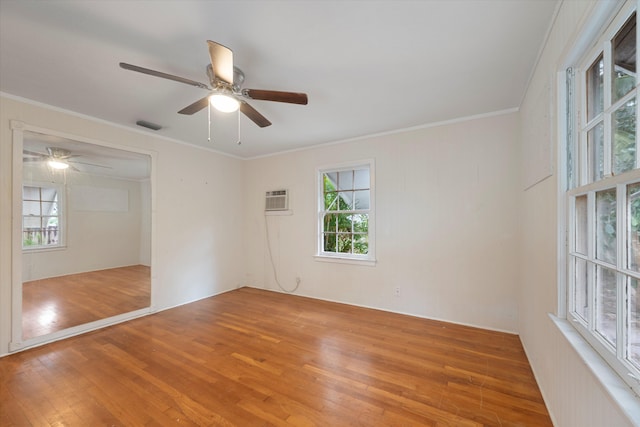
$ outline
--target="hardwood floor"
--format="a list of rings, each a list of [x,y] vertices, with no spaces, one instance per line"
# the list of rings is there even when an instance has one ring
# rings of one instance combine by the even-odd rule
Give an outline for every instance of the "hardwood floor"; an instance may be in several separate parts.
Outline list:
[[[156,426],[173,425],[208,426],[552,426],[518,336],[255,289],[243,288],[221,295],[0,359],[0,425],[5,426]]]
[[[148,307],[150,303],[150,268],[142,265],[115,268],[37,280],[23,283],[23,314],[22,319],[23,339],[44,335],[56,331]]]

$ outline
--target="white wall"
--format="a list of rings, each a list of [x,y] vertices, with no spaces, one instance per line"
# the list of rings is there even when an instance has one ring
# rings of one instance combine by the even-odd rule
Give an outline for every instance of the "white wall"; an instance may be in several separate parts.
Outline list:
[[[248,161],[245,176],[245,220],[247,267],[246,285],[277,290],[266,249],[265,236],[264,192],[288,187],[293,216],[268,216],[272,248],[280,280],[284,288],[294,288],[296,275],[301,278],[298,294],[512,332],[517,332],[517,219],[516,215],[517,183],[517,116],[514,112],[499,115],[354,141]],[[377,263],[374,267],[320,262],[314,259],[316,244],[316,168],[342,162],[359,160],[375,158],[376,200],[376,231]],[[393,296],[396,285],[402,289],[399,297]]]
[[[520,235],[521,257],[520,262],[519,321],[518,330],[548,407],[557,426],[612,426],[619,427],[633,425],[624,416],[549,317],[547,313],[556,313],[558,304],[557,259],[557,207],[558,177],[555,171],[552,176],[525,191],[524,176],[520,182]],[[553,170],[557,153],[557,94],[556,73],[563,71],[562,59],[572,47],[579,29],[584,22],[595,2],[564,1],[562,5],[546,46],[534,74],[520,112],[523,148],[520,170],[524,171],[532,166],[524,153],[535,152],[535,146],[545,142],[536,138],[547,134],[550,138]],[[543,97],[547,86],[551,88],[548,99]],[[532,117],[540,120],[532,123]],[[548,102],[540,102],[541,97]]]
[[[66,230],[65,248],[61,250],[27,252],[23,254],[22,280],[26,281],[96,270],[141,264],[150,259],[150,242],[142,242],[143,234],[150,241],[150,222],[143,223],[142,219],[150,217],[150,203],[143,201],[143,195],[150,198],[150,192],[143,193],[143,184],[139,181],[110,178],[73,172],[64,174],[60,172],[51,173],[44,164],[25,166],[25,179],[31,182],[49,182],[64,185],[66,197],[63,208]],[[89,190],[93,190],[89,194],[105,191],[114,192],[125,200],[121,210],[104,210],[91,200],[85,201],[96,207],[87,208],[82,200]],[[143,204],[147,211],[143,213]]]
[[[153,302],[156,309],[164,309],[238,287],[243,278],[243,259],[241,235],[242,220],[238,213],[243,211],[243,163],[239,160],[207,150],[185,145],[48,108],[0,96],[0,356],[8,352],[11,329],[11,306],[12,164],[12,134],[8,120],[19,120],[28,124],[122,147],[157,152],[155,170],[157,178],[154,184],[155,202],[153,217]]]

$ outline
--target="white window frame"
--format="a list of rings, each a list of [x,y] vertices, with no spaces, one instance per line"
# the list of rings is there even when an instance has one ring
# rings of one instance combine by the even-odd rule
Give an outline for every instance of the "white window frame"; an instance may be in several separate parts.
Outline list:
[[[636,394],[640,396],[640,369],[627,361],[624,354],[627,342],[624,326],[627,314],[624,277],[640,278],[640,273],[626,270],[624,264],[626,257],[626,184],[640,182],[640,168],[615,176],[611,174],[611,153],[612,117],[617,108],[630,98],[636,97],[636,166],[640,166],[640,140],[639,125],[640,75],[636,76],[636,88],[616,102],[611,101],[611,75],[606,66],[611,62],[612,47],[611,41],[633,13],[639,9],[637,0],[631,0],[618,10],[616,15],[604,31],[594,34],[597,42],[589,44],[593,49],[581,56],[575,73],[574,84],[566,87],[560,98],[560,108],[568,113],[560,127],[567,134],[559,136],[566,137],[565,147],[559,149],[559,170],[568,171],[568,151],[570,151],[574,177],[563,175],[559,181],[559,234],[560,238],[559,293],[559,314],[566,317],[580,334]],[[617,235],[617,250],[616,265],[611,265],[596,259],[593,245],[596,220],[593,214],[595,210],[595,193],[606,189],[616,189]],[[617,272],[617,315],[616,348],[612,346],[595,331],[595,318],[596,302],[594,273],[597,265],[605,266]],[[605,60],[604,91],[604,112],[587,122],[585,81],[587,71],[602,52]],[[605,122],[604,143],[604,179],[590,183],[586,168],[588,161],[586,137],[588,131],[601,121]],[[586,320],[576,313],[573,301],[575,269],[573,261],[576,257],[587,260],[589,283],[589,308]],[[577,255],[575,250],[574,199],[586,194],[588,203],[588,218],[587,222],[589,247],[587,255]],[[575,187],[570,188],[573,180]],[[637,13],[637,23],[640,17]]]
[[[317,189],[317,220],[316,243],[316,252],[315,259],[319,261],[325,261],[343,263],[350,263],[374,266],[376,262],[375,251],[375,163],[373,159],[367,159],[365,160],[324,166],[316,169]],[[367,168],[369,171],[370,184],[369,182],[370,200],[369,209],[358,210],[357,213],[364,213],[368,214],[368,254],[357,254],[326,252],[323,249],[324,207],[324,191],[323,174],[331,172],[340,172],[358,169]]]
[[[22,187],[54,188],[57,194],[58,222],[58,241],[56,244],[48,245],[35,245],[25,246],[22,242],[21,244],[23,252],[36,252],[62,249],[66,247],[66,203],[65,186],[58,183],[28,181],[24,181]],[[24,220],[21,218],[21,236],[22,238],[21,243],[24,239]],[[24,205],[24,198],[22,198],[22,202]],[[21,212],[23,212],[23,208],[21,205]],[[23,218],[24,214],[20,217]]]

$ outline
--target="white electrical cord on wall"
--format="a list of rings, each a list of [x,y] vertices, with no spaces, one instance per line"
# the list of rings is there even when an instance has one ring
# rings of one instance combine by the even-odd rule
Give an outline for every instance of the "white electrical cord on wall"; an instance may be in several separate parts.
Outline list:
[[[287,293],[291,293],[295,292],[298,288],[301,282],[299,277],[296,278],[296,285],[292,290],[288,290],[283,287],[280,283],[278,278],[276,269],[271,249],[270,237],[269,233],[269,229],[266,211],[265,214],[265,225],[267,244],[268,252],[271,265],[275,281],[279,288],[283,291]]]

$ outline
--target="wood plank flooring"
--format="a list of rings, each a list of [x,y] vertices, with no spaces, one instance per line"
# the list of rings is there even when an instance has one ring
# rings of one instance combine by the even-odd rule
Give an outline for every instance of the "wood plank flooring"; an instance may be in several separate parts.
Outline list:
[[[148,307],[150,303],[150,267],[141,265],[130,266],[68,275],[32,281],[23,283],[23,314],[22,319],[23,339],[39,336],[98,320]]]
[[[0,359],[0,426],[163,426],[167,425],[214,426],[552,426],[518,336],[255,289],[243,288],[221,295]]]

